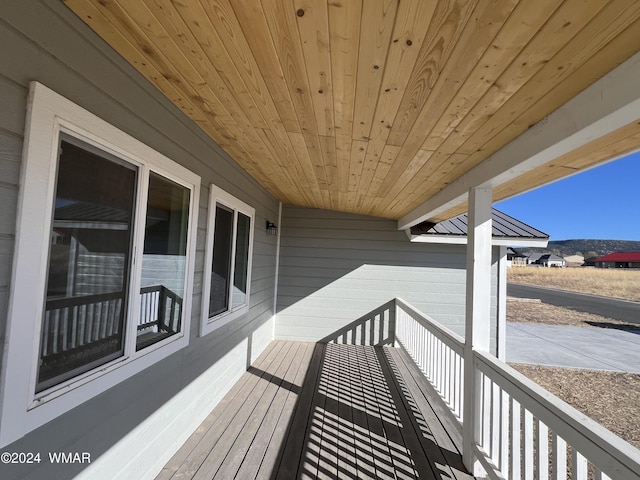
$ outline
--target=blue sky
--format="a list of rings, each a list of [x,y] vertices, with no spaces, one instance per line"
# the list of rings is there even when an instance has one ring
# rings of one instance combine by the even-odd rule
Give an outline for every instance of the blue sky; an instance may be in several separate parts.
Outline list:
[[[510,199],[494,204],[496,208],[550,235],[550,240],[587,239],[640,240],[640,151],[636,153]]]

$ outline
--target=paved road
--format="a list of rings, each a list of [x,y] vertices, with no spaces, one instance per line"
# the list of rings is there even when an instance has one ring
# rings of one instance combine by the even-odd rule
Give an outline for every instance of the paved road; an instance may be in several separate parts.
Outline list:
[[[539,287],[509,283],[507,286],[507,295],[520,298],[533,298],[540,299],[543,303],[568,308],[573,310],[595,314],[601,316],[626,322],[640,324],[640,303],[613,299],[584,294],[574,293]]]

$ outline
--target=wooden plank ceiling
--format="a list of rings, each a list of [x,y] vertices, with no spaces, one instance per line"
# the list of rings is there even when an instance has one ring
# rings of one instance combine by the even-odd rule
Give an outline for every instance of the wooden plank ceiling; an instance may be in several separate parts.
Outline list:
[[[603,76],[640,49],[640,1],[634,0],[93,0],[64,0],[67,5],[194,121],[281,202],[399,219]],[[640,144],[640,126],[636,124],[495,189],[494,200],[505,198],[633,149]],[[440,220],[466,211],[464,204],[442,214]]]

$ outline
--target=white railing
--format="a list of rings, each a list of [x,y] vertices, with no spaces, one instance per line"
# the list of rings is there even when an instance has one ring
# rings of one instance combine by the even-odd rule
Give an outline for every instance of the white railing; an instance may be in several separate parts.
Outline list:
[[[475,456],[491,479],[565,480],[640,480],[640,451],[490,354],[473,351],[473,367],[475,371],[475,424],[474,439]],[[400,299],[396,299],[396,340],[412,357],[462,427],[463,417],[464,340]]]
[[[463,419],[463,383],[464,361],[463,357],[464,339],[457,334],[447,329],[425,315],[403,300],[396,297],[396,340],[400,342],[444,401],[457,421],[461,426]]]

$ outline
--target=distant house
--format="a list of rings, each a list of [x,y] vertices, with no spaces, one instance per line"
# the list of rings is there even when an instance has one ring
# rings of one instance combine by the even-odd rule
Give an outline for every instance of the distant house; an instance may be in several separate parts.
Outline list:
[[[585,258],[581,255],[572,255],[564,257],[564,259],[567,267],[576,267],[584,265],[585,261]]]
[[[600,257],[591,256],[593,257],[586,257],[583,265],[585,267],[595,267],[596,265],[596,260]]]
[[[595,266],[601,268],[640,268],[640,252],[618,252],[599,257],[595,261]]]
[[[564,258],[558,256],[553,254],[545,254],[538,259],[537,263],[545,267],[559,267],[564,268],[566,265]]]
[[[527,266],[527,256],[521,253],[512,247],[507,247],[507,267],[516,266]]]
[[[531,253],[526,259],[526,264],[529,265],[537,265],[539,260],[544,254],[545,253]]]

